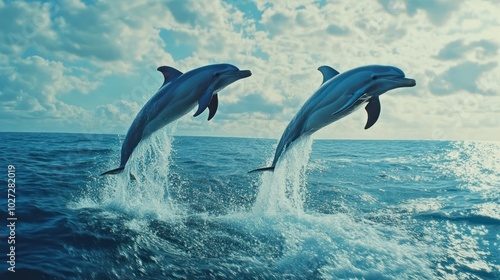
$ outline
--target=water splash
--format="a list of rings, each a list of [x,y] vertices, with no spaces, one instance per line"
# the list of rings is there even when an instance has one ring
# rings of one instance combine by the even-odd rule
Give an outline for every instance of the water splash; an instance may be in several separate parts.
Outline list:
[[[154,278],[167,278],[176,275],[180,278],[202,278],[208,275],[214,278],[277,278],[328,279],[346,278],[367,279],[436,278],[434,261],[442,255],[439,248],[427,244],[424,240],[416,238],[412,227],[403,223],[388,224],[371,221],[355,213],[320,214],[310,210],[303,212],[307,187],[306,172],[313,140],[309,137],[298,142],[285,154],[274,172],[262,173],[259,179],[257,197],[250,209],[221,215],[208,212],[193,212],[178,198],[169,195],[176,192],[169,175],[172,164],[172,132],[166,130],[158,133],[140,147],[123,175],[105,178],[106,183],[99,207],[108,210],[113,207],[119,211],[103,211],[101,220],[109,225],[111,233],[118,242],[114,252],[107,250],[109,265],[114,271],[119,271],[115,278],[125,277],[145,278],[152,270],[157,272]],[[125,258],[129,266],[117,265],[114,261],[115,254]],[[191,188],[195,185],[188,179],[194,174],[190,171],[184,174]],[[129,180],[129,173],[135,174],[136,181]],[[89,258],[96,259],[96,255],[90,251]],[[142,219],[146,216],[153,219]]]
[[[173,136],[176,128],[176,122],[164,129],[157,131],[147,139],[139,143],[132,154],[124,170],[121,174],[113,176],[107,176],[103,178],[104,186],[98,186],[99,190],[93,189],[94,192],[99,191],[98,195],[93,194],[84,196],[77,204],[81,207],[89,206],[89,199],[97,205],[93,206],[116,209],[134,216],[145,217],[163,220],[176,215],[179,211],[179,207],[172,199],[170,195],[170,191],[171,184],[170,175]]]
[[[433,278],[432,262],[428,261],[440,253],[413,238],[412,232],[403,227],[374,223],[358,217],[341,213],[325,215],[313,212],[304,212],[305,197],[307,192],[307,180],[306,173],[313,142],[312,137],[306,137],[293,145],[281,159],[274,172],[263,173],[258,181],[259,191],[251,212],[239,214],[245,217],[234,218],[232,222],[237,224],[244,221],[249,232],[264,232],[267,237],[277,243],[274,247],[282,249],[274,255],[271,261],[277,269],[275,277],[285,271],[295,275],[305,275],[328,279],[342,278],[348,275],[354,278],[383,279],[398,278],[402,276]]]
[[[304,212],[304,202],[306,190],[306,169],[312,147],[313,140],[309,135],[295,142],[288,151],[282,157],[275,168],[274,172],[266,172],[262,174],[259,184],[259,191],[253,209],[254,214],[276,215],[286,213],[292,213],[300,215]]]

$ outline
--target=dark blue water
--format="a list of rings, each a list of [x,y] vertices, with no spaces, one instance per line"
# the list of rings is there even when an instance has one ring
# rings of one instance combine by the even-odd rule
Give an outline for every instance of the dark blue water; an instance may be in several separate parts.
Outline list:
[[[122,136],[110,135],[21,133],[0,133],[2,218],[7,225],[7,165],[15,165],[16,190],[15,273],[8,271],[9,230],[3,225],[0,239],[1,279],[500,279],[500,144],[484,142],[410,141],[304,140],[288,153],[274,173],[246,174],[250,170],[265,166],[273,156],[276,140],[198,137],[170,137],[172,130],[158,133],[136,150],[124,176],[97,177],[100,173],[118,166]],[[127,173],[133,173],[137,180],[131,180]]]

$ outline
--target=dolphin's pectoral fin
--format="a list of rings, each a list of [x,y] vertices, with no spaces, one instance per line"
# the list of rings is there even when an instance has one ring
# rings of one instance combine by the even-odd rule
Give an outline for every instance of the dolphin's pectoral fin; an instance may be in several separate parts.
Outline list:
[[[210,120],[213,118],[217,111],[218,105],[218,94],[214,94],[208,106],[209,110],[209,115],[207,120],[209,121]]]
[[[322,84],[339,74],[339,72],[331,67],[324,65],[326,66],[321,66],[317,69],[323,74],[323,80]]]
[[[368,114],[368,118],[367,122],[365,126],[365,129],[367,129],[374,125],[378,119],[380,114],[381,106],[380,101],[378,96],[375,96],[371,98],[369,102],[365,108]]]
[[[213,87],[211,86],[203,95],[198,101],[198,108],[194,116],[195,117],[199,115],[204,112],[207,107],[208,107],[213,96]]]
[[[178,77],[183,74],[183,73],[172,67],[166,66],[161,66],[157,68],[157,71],[159,71],[163,74],[164,78],[164,82],[160,88],[164,86],[166,84],[170,82],[174,79]]]

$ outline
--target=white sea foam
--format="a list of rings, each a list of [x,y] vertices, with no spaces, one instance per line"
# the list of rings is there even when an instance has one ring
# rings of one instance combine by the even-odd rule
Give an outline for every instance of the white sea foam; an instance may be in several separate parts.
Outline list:
[[[282,213],[292,212],[298,214],[303,213],[304,209],[304,200],[306,189],[306,168],[308,163],[313,141],[311,137],[306,137],[301,139],[290,148],[282,157],[275,168],[274,172],[266,172],[262,173],[259,184],[259,189],[257,198],[253,208],[254,214],[263,214],[274,215]]]
[[[147,139],[141,142],[135,149],[122,173],[117,175],[109,175],[103,178],[104,185],[97,188],[93,187],[89,192],[72,205],[74,208],[94,207],[115,208],[132,215],[142,217],[146,216],[151,218],[164,219],[175,216],[179,209],[175,203],[171,200],[169,193],[170,183],[169,176],[170,172],[173,136],[176,126],[176,122],[154,133]]]
[[[172,131],[163,130],[139,147],[123,175],[106,177],[106,183],[100,191],[98,201],[85,196],[79,203],[85,207],[116,208],[133,216],[124,225],[139,236],[134,243],[119,247],[123,255],[135,260],[143,266],[141,256],[137,254],[138,248],[148,252],[150,258],[159,264],[170,263],[169,255],[174,253],[176,259],[181,258],[177,267],[178,271],[200,271],[204,269],[215,271],[223,266],[225,275],[241,276],[243,271],[251,271],[250,275],[265,278],[281,278],[287,276],[305,276],[321,279],[431,279],[440,278],[453,279],[463,266],[472,271],[490,273],[499,268],[486,260],[488,252],[481,247],[482,238],[489,232],[482,226],[461,226],[445,221],[446,231],[441,230],[442,225],[433,220],[420,224],[417,231],[413,231],[412,224],[416,222],[411,215],[439,212],[445,207],[449,197],[437,198],[414,198],[405,200],[397,208],[381,204],[378,214],[386,216],[388,221],[367,218],[359,212],[324,214],[303,210],[307,189],[306,171],[312,146],[312,138],[302,139],[284,154],[275,171],[261,173],[257,184],[258,190],[256,199],[250,210],[223,215],[213,215],[208,212],[196,213],[184,209],[181,202],[171,200],[169,176],[172,150]],[[445,163],[440,163],[439,169],[459,178],[464,185],[464,190],[477,190],[471,186],[495,185],[497,181],[495,150],[479,156],[474,155],[475,147],[457,145],[457,149],[444,156]],[[477,214],[498,219],[497,203],[491,202],[480,205],[473,209]],[[377,203],[377,197],[369,194],[360,194],[360,200],[372,203]],[[404,177],[405,181],[427,181],[418,177]],[[488,188],[481,188],[491,196],[497,194]],[[138,179],[132,182],[128,176],[130,172]],[[154,218],[143,221],[145,216]]]

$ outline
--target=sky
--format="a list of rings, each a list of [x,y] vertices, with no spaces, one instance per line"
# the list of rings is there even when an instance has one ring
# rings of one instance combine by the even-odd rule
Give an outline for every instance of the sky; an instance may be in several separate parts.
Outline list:
[[[363,129],[367,118],[365,110],[361,109],[317,132],[315,138],[340,139],[385,139],[472,140],[500,141],[500,17],[500,1],[492,0],[461,1],[447,0],[273,1],[253,0],[231,1],[78,1],[10,1],[0,0],[0,132],[56,132],[125,134],[136,114],[163,82],[163,76],[155,69],[162,65],[172,66],[183,72],[212,63],[231,63],[242,69],[250,69],[254,75],[229,86],[219,93],[219,108],[216,116],[207,123],[207,112],[196,118],[191,111],[176,123],[176,135],[221,136],[279,138],[289,121],[323,81],[318,66],[328,65],[341,72],[360,66],[371,64],[393,65],[403,70],[407,76],[416,79],[417,87],[392,90],[381,96],[382,111],[378,122],[368,130]]]

